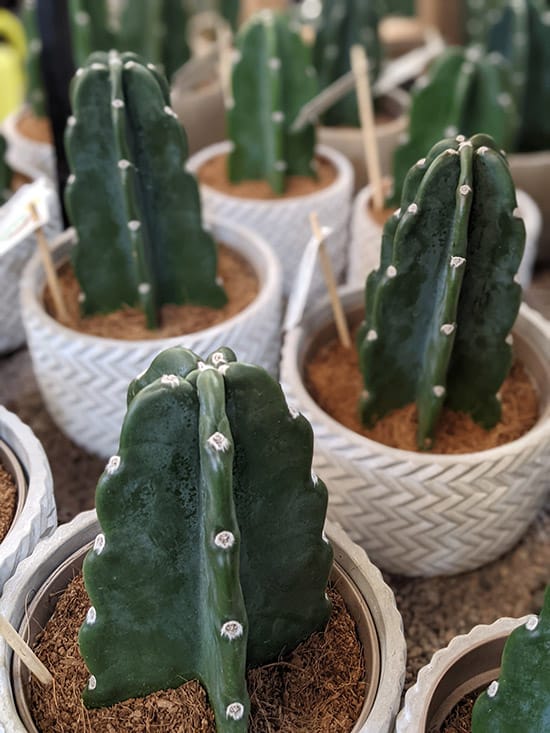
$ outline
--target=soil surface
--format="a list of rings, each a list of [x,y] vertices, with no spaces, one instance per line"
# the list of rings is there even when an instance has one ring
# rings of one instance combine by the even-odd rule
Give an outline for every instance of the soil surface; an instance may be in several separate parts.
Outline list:
[[[0,463],[0,543],[8,532],[14,517],[17,503],[17,489],[14,481],[12,477]]]
[[[471,733],[471,723],[473,708],[478,695],[483,691],[482,690],[472,693],[464,697],[453,709],[440,728],[440,733]]]

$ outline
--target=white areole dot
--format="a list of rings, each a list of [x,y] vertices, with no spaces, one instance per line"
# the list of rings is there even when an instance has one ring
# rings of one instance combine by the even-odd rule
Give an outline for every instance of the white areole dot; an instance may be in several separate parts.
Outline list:
[[[471,148],[472,146],[472,142],[469,140],[467,140],[459,144],[459,151],[460,151],[465,148]]]
[[[233,620],[223,623],[220,632],[222,637],[232,641],[242,636],[243,634],[243,627],[238,621]]]
[[[122,170],[125,170],[131,165],[129,161],[125,159],[122,159],[118,161],[118,168]]]
[[[224,452],[229,449],[231,444],[227,437],[218,431],[218,432],[213,433],[208,439],[206,443],[216,451],[220,452]]]
[[[397,269],[392,265],[390,265],[386,270],[386,275],[389,279],[393,279],[397,274]]]
[[[125,63],[124,66],[125,69],[129,70],[135,67],[136,65],[136,63],[135,62],[130,60]]]
[[[114,455],[110,457],[110,458],[106,466],[105,470],[108,475],[114,474],[118,469],[120,467],[121,459],[119,455]]]
[[[233,533],[227,530],[219,532],[214,539],[214,544],[218,547],[225,550],[232,548],[235,542],[235,537]]]
[[[319,479],[316,473],[315,472],[311,472],[311,479],[314,487],[318,485]]]
[[[97,681],[94,675],[91,675],[89,678],[88,685],[88,689],[92,691],[95,690],[95,689],[97,685]]]
[[[135,232],[140,229],[141,223],[141,222],[137,220],[132,220],[128,222],[128,227],[131,231]]]
[[[226,711],[226,717],[235,720],[239,720],[243,718],[244,712],[244,706],[238,702],[234,702],[227,706]]]
[[[96,536],[94,543],[93,548],[96,553],[96,554],[100,555],[102,552],[105,546],[105,538],[104,534],[100,533]]]
[[[42,44],[40,39],[36,38],[30,41],[29,45],[29,49],[31,53],[36,54],[40,52],[42,48]]]
[[[80,291],[77,297],[79,303],[81,303],[85,302],[86,298],[86,296],[84,292]]]
[[[93,625],[96,621],[97,616],[95,608],[91,606],[88,611],[86,617],[86,621],[89,625]]]
[[[440,332],[447,336],[452,334],[454,332],[455,328],[456,327],[454,323],[444,323],[440,328]]]
[[[539,623],[539,617],[535,615],[530,615],[526,623],[525,624],[526,629],[530,631],[534,630],[538,627]]]
[[[482,155],[486,154],[489,150],[490,149],[486,146],[481,146],[476,150],[477,154]]]
[[[155,65],[151,63],[147,63],[147,68],[152,71],[156,71],[156,67]]]
[[[71,115],[67,120],[67,124],[70,128],[71,127],[75,126],[77,121],[75,116]]]
[[[230,364],[223,364],[218,367],[219,374],[225,375],[230,367]]]
[[[497,693],[499,688],[499,684],[498,681],[492,681],[487,690],[487,693],[488,697],[493,698]]]
[[[180,383],[180,379],[177,375],[171,374],[163,374],[160,379],[161,384],[168,386],[172,388],[178,387]]]
[[[463,265],[466,261],[464,257],[456,256],[451,256],[450,261],[450,266],[455,269]]]
[[[143,282],[138,285],[138,292],[142,295],[146,295],[150,292],[151,288],[151,287],[150,283]]]
[[[497,100],[498,104],[501,106],[505,107],[509,106],[512,102],[512,98],[510,94],[503,92],[498,95]]]
[[[268,66],[272,71],[276,71],[280,69],[281,67],[281,59],[277,57],[271,57],[268,61]]]
[[[432,390],[433,394],[438,398],[442,397],[445,393],[445,389],[446,388],[441,385],[435,385]]]
[[[401,214],[401,208],[397,208],[399,209],[396,209],[393,215],[395,218],[399,218]]]
[[[87,26],[90,20],[90,17],[88,13],[84,11],[77,11],[79,12],[75,13],[75,18],[76,24],[80,26]]]
[[[505,342],[506,344],[510,346],[512,346],[514,342],[514,339],[512,334],[510,334],[506,337]]]
[[[218,367],[219,366],[226,363],[226,359],[223,353],[218,351],[219,352],[214,352],[211,357],[211,360],[214,366]]]
[[[68,176],[67,182],[68,184],[72,184],[76,181],[76,177],[75,174],[72,174]]]
[[[280,160],[275,162],[274,167],[276,171],[282,172],[286,170],[287,169],[287,165],[286,161]]]
[[[272,113],[272,121],[277,123],[281,123],[284,121],[285,117],[284,113],[279,110],[277,110]]]
[[[116,98],[112,100],[111,104],[113,108],[118,109],[123,108],[124,106],[124,101],[121,99]]]
[[[445,129],[444,133],[444,137],[455,137],[458,131],[458,129],[455,125],[450,125]]]
[[[426,164],[426,157],[419,159],[416,164],[417,167],[419,168],[423,168]]]
[[[461,195],[465,196],[471,193],[472,192],[472,188],[467,184],[463,184],[462,186],[461,184],[459,191]]]
[[[289,413],[292,419],[295,420],[300,416],[300,412],[295,408],[294,407],[289,405],[288,407]]]
[[[370,342],[376,341],[378,339],[378,335],[376,331],[377,330],[371,329],[367,332],[366,340]]]
[[[407,211],[408,213],[415,214],[418,212],[418,206],[416,203],[412,203],[408,206]]]
[[[169,106],[167,105],[163,107],[164,111],[167,115],[177,119],[177,115],[173,109]]]

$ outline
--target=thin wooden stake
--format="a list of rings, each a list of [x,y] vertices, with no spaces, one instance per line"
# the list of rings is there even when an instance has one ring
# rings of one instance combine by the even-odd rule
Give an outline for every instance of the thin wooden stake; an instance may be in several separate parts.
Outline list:
[[[29,670],[43,685],[48,686],[53,683],[53,677],[49,671],[34,653],[30,647],[25,643],[21,637],[9,622],[0,613],[0,634],[18,657]]]
[[[369,64],[365,49],[359,45],[353,45],[351,49],[351,65],[355,80],[364,151],[369,179],[373,189],[373,205],[376,210],[382,210],[384,206],[384,185],[381,171],[380,156],[377,143],[375,121],[369,75]]]
[[[229,109],[233,103],[232,77],[233,61],[232,34],[229,29],[220,26],[217,28],[216,43],[218,50],[219,62],[218,66],[219,72],[219,76],[224,104],[225,109]]]
[[[47,240],[41,227],[38,227],[35,232],[39,250],[46,275],[47,281],[53,298],[57,319],[64,323],[69,323],[70,319],[61,291],[56,271],[53,262]],[[39,219],[35,204],[31,202],[30,207],[32,215],[35,221]]]
[[[318,217],[316,211],[310,214],[310,223],[313,234],[320,243],[319,250],[319,258],[328,290],[337,330],[340,341],[345,348],[351,348],[352,343],[349,329],[342,304],[337,291],[336,283],[331,263],[324,242],[325,238],[319,224]]]

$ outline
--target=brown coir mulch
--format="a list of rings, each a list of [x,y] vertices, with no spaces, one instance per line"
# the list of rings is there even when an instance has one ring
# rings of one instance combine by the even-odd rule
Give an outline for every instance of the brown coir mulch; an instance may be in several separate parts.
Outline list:
[[[61,292],[69,314],[69,321],[66,325],[82,333],[109,338],[133,340],[167,338],[195,332],[218,324],[237,314],[252,302],[259,292],[259,285],[255,272],[248,262],[238,254],[222,244],[218,250],[218,273],[228,296],[228,301],[225,306],[219,309],[192,305],[166,305],[161,308],[160,317],[161,328],[155,330],[147,328],[143,312],[138,308],[126,307],[112,313],[82,317],[78,300],[80,288],[70,264],[66,263],[59,270]],[[55,317],[55,311],[50,291],[46,288],[45,303],[48,313]]]
[[[477,698],[483,690],[480,690],[465,696],[453,709],[440,728],[439,733],[471,733],[471,721],[473,708]]]
[[[373,440],[389,446],[406,450],[416,451],[417,414],[415,405],[411,404],[393,411],[378,421],[372,429],[364,428],[358,416],[358,401],[363,387],[356,348],[343,348],[337,338],[333,338],[312,354],[306,364],[306,384],[312,396],[322,409],[344,426]],[[534,426],[538,416],[538,399],[535,389],[521,364],[515,363],[501,388],[502,408],[502,419],[492,430],[486,430],[474,422],[469,415],[444,409],[438,424],[432,449],[432,453],[457,454],[486,450],[502,445],[518,438]]]
[[[294,175],[286,177],[284,194],[275,194],[268,182],[264,180],[247,180],[236,183],[229,181],[227,175],[227,153],[212,158],[203,164],[197,173],[200,183],[207,185],[223,193],[241,198],[259,199],[266,200],[272,199],[277,200],[302,196],[317,192],[329,186],[335,181],[337,173],[332,163],[327,159],[320,157],[316,157],[316,177]]]
[[[17,498],[17,489],[12,477],[4,468],[0,463],[0,542],[4,539],[10,527],[13,520],[16,508]]]
[[[61,598],[35,650],[55,677],[54,686],[48,691],[33,679],[31,686],[31,705],[34,719],[41,733],[119,733],[123,731],[165,733],[215,733],[214,717],[202,688],[197,682],[189,682],[176,689],[153,694],[141,699],[134,699],[103,709],[86,710],[81,701],[81,693],[89,676],[78,650],[77,635],[90,604],[80,574],[71,583]],[[350,733],[363,704],[366,686],[364,663],[354,624],[338,592],[329,589],[333,611],[325,633],[316,633],[282,661],[248,672],[248,686],[251,702],[249,733]]]

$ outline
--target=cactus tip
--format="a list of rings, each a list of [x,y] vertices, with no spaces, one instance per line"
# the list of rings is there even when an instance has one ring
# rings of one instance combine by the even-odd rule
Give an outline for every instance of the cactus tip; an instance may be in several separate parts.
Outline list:
[[[466,140],[463,142],[459,143],[459,149],[458,147],[459,153],[462,149],[467,148],[472,148],[473,146],[471,140]]]
[[[233,620],[223,623],[220,632],[221,636],[231,641],[235,640],[243,635],[243,627],[238,621]]]
[[[227,437],[218,431],[212,434],[207,440],[207,444],[217,452],[223,452],[227,451],[230,447],[230,442]]]
[[[238,702],[234,702],[227,706],[226,711],[226,717],[237,721],[243,718],[244,712],[244,706]]]
[[[220,532],[215,536],[214,541],[215,546],[222,549],[226,550],[232,548],[235,542],[235,537],[233,533],[227,530],[225,530]]]
[[[108,475],[114,474],[118,469],[120,467],[121,459],[119,455],[114,455],[110,457],[110,458],[106,466],[105,470]]]

